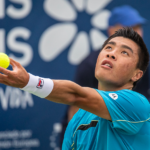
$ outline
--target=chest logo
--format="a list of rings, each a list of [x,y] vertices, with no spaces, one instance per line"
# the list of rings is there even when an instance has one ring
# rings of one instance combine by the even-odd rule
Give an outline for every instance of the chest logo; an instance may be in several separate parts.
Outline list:
[[[118,95],[115,93],[109,93],[109,96],[114,100],[118,99]]]

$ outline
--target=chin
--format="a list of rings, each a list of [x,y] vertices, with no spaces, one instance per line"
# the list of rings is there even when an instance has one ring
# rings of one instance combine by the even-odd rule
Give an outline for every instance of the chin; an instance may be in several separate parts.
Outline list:
[[[95,78],[99,81],[107,81],[105,82],[110,81],[110,82],[115,79],[111,76],[110,75],[110,74],[102,72],[103,71],[98,71],[96,72],[95,73]]]
[[[98,81],[99,82],[103,84],[110,85],[117,87],[120,87],[124,85],[126,83],[124,82],[128,80],[127,79],[123,79],[123,77],[119,76],[113,76],[113,74],[100,70],[96,71],[95,72],[95,77]]]
[[[109,86],[120,87],[124,85],[124,82],[121,82],[124,80],[119,81],[117,78],[116,76],[116,78],[110,77],[106,76],[108,75],[103,76],[105,75],[101,76],[95,76],[99,83],[100,82],[101,83]]]

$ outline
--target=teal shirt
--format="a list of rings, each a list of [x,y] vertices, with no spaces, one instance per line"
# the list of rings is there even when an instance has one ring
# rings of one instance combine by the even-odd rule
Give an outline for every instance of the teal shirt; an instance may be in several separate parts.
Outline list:
[[[105,103],[110,114],[112,121],[109,121],[84,110],[80,109],[74,116],[72,120],[70,121],[66,130],[63,143],[62,150],[113,150],[111,149],[118,150],[150,150],[150,104],[146,98],[142,95],[136,92],[129,90],[123,90],[112,92],[96,90],[102,96]]]

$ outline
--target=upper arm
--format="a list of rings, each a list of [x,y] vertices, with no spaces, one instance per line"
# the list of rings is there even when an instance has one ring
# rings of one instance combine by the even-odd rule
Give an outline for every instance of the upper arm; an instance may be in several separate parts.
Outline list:
[[[82,97],[81,95],[76,95],[74,104],[72,105],[74,105],[85,110],[90,112],[102,118],[109,120],[111,120],[111,118],[109,112],[103,99],[101,95],[94,89],[86,87],[82,87],[82,90],[79,91],[82,93]]]
[[[47,99],[54,102],[66,104],[71,105],[73,105],[90,112],[105,119],[111,120],[108,110],[102,97],[101,96],[95,89],[86,87],[82,87],[79,85],[71,81],[59,80],[53,80],[54,82],[54,87],[52,91],[46,98]]]
[[[112,126],[114,128],[120,132],[126,134],[134,134],[138,132],[141,128],[143,125],[143,123],[147,121],[150,116],[150,106],[147,99],[143,96],[137,93],[133,92],[129,90],[124,90],[113,92],[108,92],[96,90],[89,88],[83,88],[83,92],[87,96],[81,97],[77,97],[75,103],[75,105],[96,115],[108,120],[111,120]]]
[[[138,132],[139,130],[142,126],[144,122],[148,119],[150,112],[150,107],[147,99],[134,92],[129,90],[122,90],[114,92],[109,92],[96,90],[91,88],[83,87],[82,87],[75,83],[70,81],[56,80],[54,80],[54,87],[51,93],[51,94],[45,98],[55,102],[62,103],[70,105],[73,105],[83,109],[103,118],[108,120],[112,120],[112,127],[116,128],[120,132],[132,134]],[[112,96],[115,94],[115,97]]]

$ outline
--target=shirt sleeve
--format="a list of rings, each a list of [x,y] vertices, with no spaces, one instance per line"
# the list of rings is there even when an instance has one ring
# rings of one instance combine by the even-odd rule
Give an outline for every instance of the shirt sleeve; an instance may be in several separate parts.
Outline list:
[[[135,134],[140,130],[144,123],[144,122],[148,121],[148,120],[150,116],[150,105],[148,101],[145,97],[140,94],[137,93],[130,90],[123,90],[112,92],[106,92],[97,90],[101,96],[102,96],[105,103],[110,114],[112,121],[112,128],[114,128],[118,131],[124,134]]]

